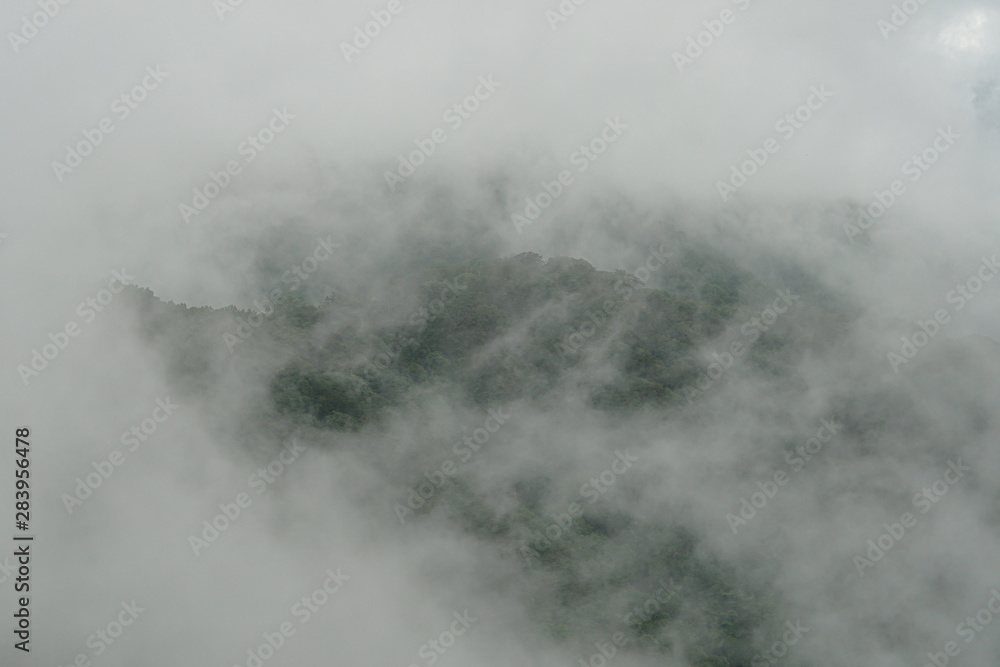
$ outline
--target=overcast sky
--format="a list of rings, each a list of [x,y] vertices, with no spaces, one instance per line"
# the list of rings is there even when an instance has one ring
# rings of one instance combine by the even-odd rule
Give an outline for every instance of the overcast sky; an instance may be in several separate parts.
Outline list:
[[[508,211],[496,212],[491,229],[513,249],[542,249],[551,225],[536,224],[519,235],[509,217],[563,169],[573,169],[571,155],[598,136],[607,118],[619,118],[628,128],[556,203],[557,210],[603,186],[651,201],[676,200],[723,210],[765,204],[853,199],[866,205],[900,175],[903,162],[931,145],[940,128],[952,127],[961,138],[892,208],[886,232],[906,244],[909,230],[931,225],[941,252],[989,230],[996,206],[999,23],[996,9],[978,2],[928,3],[896,31],[878,27],[894,12],[890,3],[717,2],[683,6],[586,2],[564,21],[555,21],[558,3],[426,4],[402,2],[389,24],[358,54],[344,55],[344,47],[383,5],[365,2],[318,9],[314,3],[288,2],[278,6],[249,2],[224,13],[207,0],[141,8],[96,1],[64,5],[30,40],[7,38],[3,136],[4,272],[51,292],[50,305],[78,278],[95,281],[119,263],[141,268],[141,281],[187,301],[226,302],[225,281],[204,281],[208,243],[233,245],[265,225],[296,215],[319,193],[340,187],[358,197],[398,200],[431,183],[487,188],[502,174],[510,178]],[[716,185],[771,136],[781,149],[724,205]],[[383,175],[440,126],[448,136],[411,178],[391,193]],[[188,225],[179,209],[231,159],[242,163],[241,174]],[[72,173],[57,175],[54,164],[107,117],[115,128]],[[295,117],[252,163],[239,150],[242,141],[266,127],[276,107]],[[775,123],[807,101],[813,86],[825,86],[833,95],[790,139]],[[455,130],[442,114],[475,92],[480,76],[492,77],[500,86]],[[143,82],[148,67],[159,68],[166,76],[123,120],[115,100]],[[697,58],[679,68],[677,57],[725,10],[730,21]],[[2,23],[13,31],[37,10],[36,4],[16,1],[2,8]],[[24,289],[3,296],[10,312],[24,306]]]

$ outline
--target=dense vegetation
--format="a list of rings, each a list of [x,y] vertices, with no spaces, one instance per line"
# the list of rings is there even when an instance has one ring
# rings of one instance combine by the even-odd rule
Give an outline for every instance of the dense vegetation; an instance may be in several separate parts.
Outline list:
[[[416,407],[428,393],[483,412],[494,406],[526,401],[539,410],[568,395],[615,420],[643,410],[680,410],[686,403],[684,391],[705,376],[708,361],[698,352],[712,340],[724,351],[726,339],[774,299],[775,290],[721,258],[689,250],[655,276],[662,289],[650,289],[630,273],[599,271],[583,260],[526,254],[504,259],[435,266],[398,279],[415,288],[397,302],[360,292],[332,291],[318,303],[294,293],[281,296],[261,315],[237,309],[191,308],[158,300],[147,290],[131,291],[145,335],[161,343],[176,385],[193,397],[229,384],[265,388],[244,421],[247,429],[280,433],[299,428],[330,432],[377,432],[388,411]],[[547,634],[587,648],[585,640],[620,630],[637,643],[632,650],[674,653],[682,636],[684,656],[694,665],[715,667],[748,665],[762,641],[785,620],[774,615],[774,601],[765,588],[749,586],[699,545],[694,533],[667,517],[653,524],[610,512],[587,511],[555,540],[546,540],[545,499],[553,484],[547,477],[515,480],[512,506],[493,506],[459,475],[413,513],[416,520],[436,512],[514,559],[534,583],[527,602]],[[827,297],[821,310],[805,305],[797,315],[777,324],[755,340],[745,361],[760,372],[777,374],[812,347],[827,344],[851,319]],[[804,340],[795,331],[806,327],[827,333]],[[805,296],[818,290],[799,280],[793,287]],[[637,606],[645,611],[627,616]]]

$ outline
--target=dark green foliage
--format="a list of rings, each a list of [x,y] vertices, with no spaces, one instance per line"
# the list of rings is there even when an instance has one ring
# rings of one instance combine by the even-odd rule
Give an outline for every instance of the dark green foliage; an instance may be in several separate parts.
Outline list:
[[[288,368],[276,374],[271,384],[271,396],[280,413],[306,414],[323,423],[335,428],[350,428],[358,426],[367,420],[371,411],[375,394],[367,384],[356,376],[340,374],[323,375],[298,368]]]
[[[584,260],[556,258],[544,262],[537,254],[527,253],[501,261],[470,263],[448,269],[425,269],[418,281],[424,285],[418,306],[401,325],[364,335],[347,326],[319,342],[309,333],[327,317],[350,319],[348,311],[364,305],[330,301],[317,308],[291,297],[280,300],[275,317],[266,324],[270,332],[294,350],[289,365],[272,386],[274,405],[285,414],[297,413],[352,428],[375,417],[364,411],[401,401],[409,389],[425,384],[455,386],[471,402],[482,407],[523,398],[540,398],[563,385],[565,371],[589,358],[603,358],[621,368],[621,376],[610,384],[585,387],[595,407],[617,411],[674,401],[678,389],[695,378],[699,365],[692,354],[697,344],[720,332],[725,322],[720,309],[669,292],[642,288],[635,278],[621,272],[600,272]],[[716,282],[730,286],[720,304],[729,305],[735,279],[730,275]],[[334,375],[353,375],[360,385],[328,379]],[[442,293],[448,293],[449,304],[434,303]]]
[[[684,405],[683,391],[706,372],[702,348],[725,338],[774,299],[774,291],[723,258],[688,248],[649,280],[664,289],[650,289],[629,273],[599,271],[584,260],[524,254],[506,259],[455,264],[437,257],[398,279],[416,291],[403,303],[339,293],[316,306],[296,294],[281,298],[250,336],[232,337],[251,312],[230,308],[219,310],[164,304],[147,291],[132,290],[146,335],[162,344],[175,380],[193,395],[235,376],[241,387],[264,387],[249,424],[348,431],[377,427],[386,411],[411,407],[430,394],[482,409],[522,401],[544,408],[547,402],[568,394],[616,417],[633,415],[641,409]],[[587,511],[555,540],[539,539],[552,524],[550,496],[561,480],[528,475],[505,489],[516,508],[492,506],[461,473],[448,479],[411,519],[417,522],[436,512],[465,533],[492,545],[518,562],[531,585],[527,603],[539,627],[567,642],[581,641],[581,651],[621,629],[633,642],[629,649],[656,655],[681,650],[692,665],[746,667],[755,651],[755,642],[777,623],[773,596],[712,557],[683,525],[642,521],[611,511]],[[808,347],[797,334],[795,318],[805,319],[824,336],[811,345],[834,339],[852,320],[843,308],[814,309],[791,315],[749,346],[745,365],[757,373],[781,377]],[[662,581],[674,582],[668,596],[640,615],[626,615],[648,603]],[[859,411],[857,428],[876,428],[880,417]],[[423,470],[414,470],[412,483],[421,484]],[[448,303],[434,304],[449,289]]]

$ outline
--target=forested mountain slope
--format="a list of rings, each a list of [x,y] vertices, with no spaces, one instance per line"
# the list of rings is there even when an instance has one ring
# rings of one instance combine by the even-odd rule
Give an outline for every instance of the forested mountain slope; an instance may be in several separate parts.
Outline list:
[[[401,417],[430,429],[441,403],[485,416],[482,430],[495,452],[530,452],[544,460],[554,435],[503,425],[513,414],[546,413],[567,434],[587,432],[588,424],[616,425],[626,433],[632,423],[712,425],[704,407],[726,382],[749,377],[753,388],[795,400],[809,383],[797,368],[812,358],[836,356],[858,324],[855,310],[793,270],[784,285],[768,285],[722,258],[688,249],[680,253],[652,247],[643,268],[607,272],[576,258],[544,258],[534,253],[427,268],[392,279],[405,287],[398,298],[330,287],[322,301],[278,289],[258,299],[255,310],[195,308],[160,301],[148,290],[131,288],[127,298],[146,337],[160,349],[174,382],[186,400],[219,406],[228,389],[251,396],[234,418],[249,443],[301,433],[335,448],[352,448],[400,490],[385,506],[380,518],[415,530],[441,522],[502,555],[525,586],[524,601],[541,634],[585,648],[614,628],[631,651],[683,657],[693,665],[719,667],[761,664],[760,651],[785,630],[782,599],[767,583],[777,574],[765,543],[754,560],[735,563],[705,545],[688,507],[678,503],[665,512],[630,511],[658,482],[640,461],[641,440],[606,443],[607,469],[587,481],[553,467],[510,464],[503,474],[489,475],[476,455],[485,444],[474,429],[438,443],[403,434],[392,425]],[[918,411],[891,386],[862,370],[855,391],[840,394],[831,413],[859,453],[887,434],[920,431]],[[786,441],[810,437],[795,426],[786,426]],[[928,367],[934,381],[950,371]]]

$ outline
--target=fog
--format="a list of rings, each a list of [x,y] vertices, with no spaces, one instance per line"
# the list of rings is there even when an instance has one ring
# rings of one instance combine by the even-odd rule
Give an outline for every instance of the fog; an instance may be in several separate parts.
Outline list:
[[[16,650],[14,577],[0,581],[3,665],[71,665],[81,654],[96,665],[248,664],[248,655],[286,622],[294,628],[264,665],[428,665],[426,645],[451,627],[469,628],[433,660],[443,665],[576,665],[626,625],[606,618],[620,601],[594,594],[593,609],[567,609],[545,595],[553,581],[441,510],[400,520],[396,505],[489,417],[446,392],[416,392],[377,427],[350,432],[315,428],[257,429],[268,381],[292,353],[263,331],[230,352],[222,341],[205,353],[213,384],[196,388],[178,383],[168,337],[158,341],[130,293],[112,291],[111,305],[82,307],[116,280],[149,289],[163,302],[249,310],[320,246],[327,252],[300,291],[315,304],[332,293],[365,304],[362,321],[336,317],[321,324],[324,335],[405,324],[424,297],[408,277],[434,259],[489,261],[526,252],[584,259],[599,270],[635,272],[661,243],[670,259],[644,282],[655,289],[686,256],[720,257],[760,283],[750,314],[761,314],[789,284],[808,286],[774,327],[799,347],[771,374],[737,363],[691,401],[619,420],[588,406],[576,383],[622,372],[595,344],[544,404],[526,400],[495,407],[511,415],[461,469],[464,483],[498,512],[528,498],[539,516],[559,515],[626,448],[639,459],[595,505],[603,515],[693,534],[699,553],[771,597],[782,619],[754,644],[769,647],[797,619],[809,629],[787,656],[756,664],[901,666],[925,664],[950,641],[960,642],[953,664],[990,665],[1000,661],[1000,629],[985,622],[968,643],[954,629],[1000,590],[998,398],[1000,283],[981,278],[1000,248],[995,226],[1000,207],[1000,11],[986,2],[868,3],[741,0],[657,5],[631,2],[356,3],[185,1],[150,7],[110,0],[69,3],[17,0],[0,9],[4,29],[0,243],[3,434],[30,427],[32,496],[31,652]],[[137,425],[168,412],[81,505],[64,500]],[[656,654],[632,643],[607,660],[620,665],[694,665],[683,633],[670,653]],[[780,469],[789,479],[743,526],[728,519]],[[915,520],[878,560],[859,568],[857,558],[908,511]],[[815,435],[825,419],[841,426],[798,471],[785,455]],[[144,611],[99,653],[91,637],[133,602]],[[204,525],[242,495],[249,501],[218,539],[198,548]],[[913,360],[899,359],[901,340],[937,316],[938,331]],[[39,372],[20,371],[71,322],[80,329]],[[700,351],[706,364],[744,337],[737,317]],[[13,537],[14,452],[0,460],[2,495]],[[941,478],[948,489],[924,514],[912,497]],[[322,606],[306,614],[294,606],[329,581]],[[495,346],[524,351],[527,323]],[[537,499],[518,485],[528,478],[549,480]],[[565,304],[550,304],[536,319],[565,317]],[[684,608],[683,623],[698,627],[700,610]],[[14,563],[15,543],[5,538],[0,557]],[[255,473],[277,459],[272,483]],[[376,35],[364,40],[364,25],[382,19]],[[957,291],[978,275],[982,291]]]

